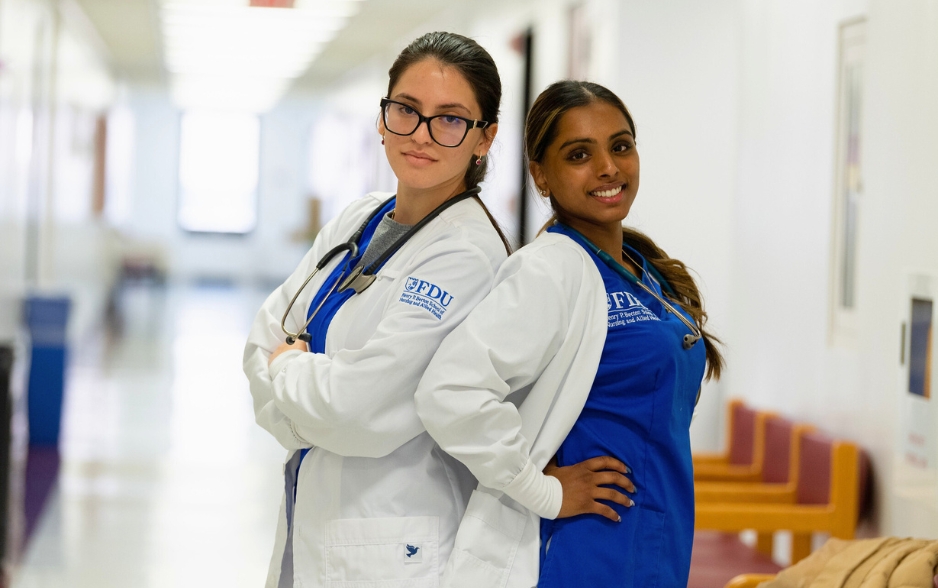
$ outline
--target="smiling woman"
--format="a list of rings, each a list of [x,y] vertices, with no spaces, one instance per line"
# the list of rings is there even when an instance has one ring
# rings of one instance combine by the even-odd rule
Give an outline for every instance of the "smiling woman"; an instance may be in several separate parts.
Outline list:
[[[698,290],[683,264],[665,255],[647,236],[621,226],[638,192],[640,171],[635,125],[623,102],[606,88],[589,82],[564,81],[551,85],[536,99],[526,120],[525,144],[534,183],[556,212],[549,228],[501,266],[492,291],[443,342],[416,390],[417,413],[441,447],[465,464],[481,483],[468,505],[443,584],[468,588],[497,585],[547,587],[588,586],[682,586],[687,584],[693,533],[694,504],[689,425],[703,376],[718,376],[723,363],[715,341],[703,328],[706,318]]]

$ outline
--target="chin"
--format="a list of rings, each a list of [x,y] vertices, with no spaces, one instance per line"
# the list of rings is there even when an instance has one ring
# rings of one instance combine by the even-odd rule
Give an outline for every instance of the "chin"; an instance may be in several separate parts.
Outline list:
[[[411,189],[422,190],[431,189],[445,184],[453,179],[452,176],[438,173],[430,174],[423,170],[414,170],[406,168],[402,170],[394,169],[399,184],[404,185]]]

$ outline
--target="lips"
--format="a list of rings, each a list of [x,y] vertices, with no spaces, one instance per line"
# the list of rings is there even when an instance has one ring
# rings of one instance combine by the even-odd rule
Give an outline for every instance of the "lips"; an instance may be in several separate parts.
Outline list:
[[[413,151],[409,152],[404,152],[403,154],[407,160],[413,163],[424,164],[428,164],[437,160],[424,153]]]
[[[591,196],[603,202],[613,202],[618,200],[622,194],[625,184],[596,190],[589,192]]]

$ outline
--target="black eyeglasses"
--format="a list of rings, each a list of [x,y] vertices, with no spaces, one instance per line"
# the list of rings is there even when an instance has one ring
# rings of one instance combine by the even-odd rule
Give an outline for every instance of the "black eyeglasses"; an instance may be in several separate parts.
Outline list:
[[[435,142],[444,147],[457,147],[463,142],[470,129],[477,128],[483,129],[489,125],[489,121],[474,120],[447,114],[425,117],[409,105],[391,100],[383,97],[380,102],[384,126],[391,133],[402,136],[408,136],[414,133],[422,122],[426,122],[430,137]]]

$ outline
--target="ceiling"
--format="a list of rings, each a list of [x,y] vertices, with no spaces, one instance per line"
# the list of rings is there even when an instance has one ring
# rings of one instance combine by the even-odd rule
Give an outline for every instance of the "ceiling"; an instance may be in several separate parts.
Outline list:
[[[352,17],[347,26],[326,47],[295,85],[305,88],[322,87],[333,82],[344,73],[361,64],[425,22],[430,21],[452,5],[444,0],[365,0],[359,13]],[[166,83],[167,77],[163,64],[157,0],[76,0],[108,48],[111,63],[117,73],[132,83]]]

